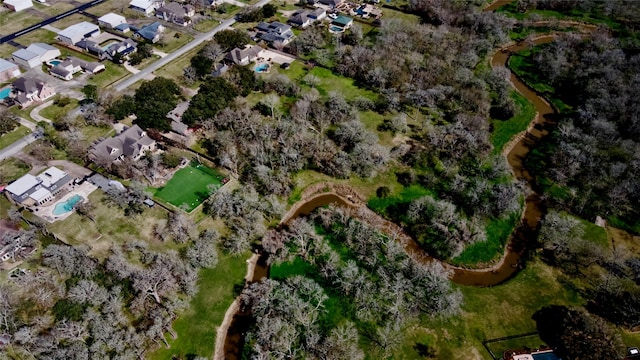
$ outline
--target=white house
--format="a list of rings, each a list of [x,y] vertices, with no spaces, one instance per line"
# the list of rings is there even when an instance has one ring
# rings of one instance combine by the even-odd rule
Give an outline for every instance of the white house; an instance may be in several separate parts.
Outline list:
[[[20,71],[18,65],[9,61],[0,58],[0,82],[4,82],[9,80],[20,75]]]
[[[20,49],[12,53],[12,58],[13,62],[19,65],[24,68],[29,69],[34,68],[41,65],[42,62],[39,55],[33,52],[26,49]]]
[[[43,43],[33,43],[27,47],[26,50],[36,54],[40,57],[40,61],[44,63],[45,62],[56,58],[61,56],[61,51],[57,48],[53,46]]]
[[[100,26],[107,29],[113,29],[117,27],[119,25],[124,24],[126,23],[126,19],[124,16],[113,13],[109,13],[107,14],[102,16],[98,18],[98,22],[99,26]]]
[[[70,182],[71,178],[67,173],[55,167],[51,167],[46,170],[37,176],[27,174],[7,186],[5,190],[10,198],[17,203],[24,203],[29,199],[31,199],[30,203],[40,205],[54,197],[58,193]]]
[[[143,13],[147,16],[152,15],[156,10],[164,5],[164,0],[133,0],[129,3],[129,7],[133,10],[139,11]]]
[[[88,22],[84,21],[77,24],[70,26],[58,33],[57,39],[62,42],[70,45],[74,45],[84,39],[100,34],[100,30],[98,26]]]
[[[31,0],[5,0],[4,5],[11,10],[15,11],[16,12],[24,10],[33,7],[33,4]]]

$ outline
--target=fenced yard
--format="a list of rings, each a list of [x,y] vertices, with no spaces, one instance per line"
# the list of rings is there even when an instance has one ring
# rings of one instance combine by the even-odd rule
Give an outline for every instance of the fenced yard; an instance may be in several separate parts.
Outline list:
[[[201,204],[210,194],[210,187],[219,188],[222,184],[224,176],[215,170],[207,167],[203,165],[192,162],[191,164],[177,171],[164,187],[156,189],[154,196],[177,207],[183,207],[185,211],[190,212]]]

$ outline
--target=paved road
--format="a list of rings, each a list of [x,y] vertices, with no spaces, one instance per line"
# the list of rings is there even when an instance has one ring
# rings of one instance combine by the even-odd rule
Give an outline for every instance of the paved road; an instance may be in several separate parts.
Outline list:
[[[50,18],[30,27],[8,35],[4,36],[0,38],[0,45],[11,41],[18,37],[38,29],[46,25],[48,25],[59,20],[67,17],[90,8],[105,1],[106,0],[94,0],[94,1],[81,5],[74,9],[68,11],[64,13]]]
[[[208,32],[198,36],[196,38],[179,49],[153,63],[139,72],[131,76],[116,84],[113,88],[118,92],[120,92],[126,89],[138,81],[142,79],[156,70],[176,59],[206,41],[212,38],[219,31],[230,28],[236,21],[234,17],[223,22],[217,27]],[[253,6],[261,7],[270,2],[272,0],[261,0]]]
[[[36,136],[32,133],[20,139],[8,146],[0,150],[0,161],[4,160],[16,154],[22,150],[26,146],[32,143],[36,140]]]

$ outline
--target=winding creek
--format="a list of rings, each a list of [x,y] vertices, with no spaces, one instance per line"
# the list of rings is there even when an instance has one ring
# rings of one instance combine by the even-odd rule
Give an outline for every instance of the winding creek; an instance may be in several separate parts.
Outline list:
[[[531,242],[535,241],[537,232],[544,209],[540,194],[535,192],[534,177],[524,168],[523,161],[539,140],[548,135],[550,127],[554,124],[553,117],[555,110],[548,102],[525,84],[511,70],[510,80],[515,89],[534,105],[537,113],[526,131],[516,135],[505,148],[504,153],[516,179],[525,182],[529,189],[520,223],[514,231],[500,261],[491,267],[480,269],[468,269],[452,265],[442,260],[436,259],[426,254],[411,237],[406,234],[401,227],[385,219],[367,208],[365,200],[347,186],[331,184],[315,185],[315,190],[307,191],[283,218],[280,224],[286,224],[297,217],[309,214],[317,208],[333,204],[352,209],[352,215],[384,232],[393,236],[401,242],[408,255],[416,261],[423,263],[438,261],[452,272],[451,280],[459,284],[473,286],[490,286],[502,283],[515,274],[520,267],[521,259]],[[241,312],[237,306],[233,310],[233,319],[220,327],[219,331],[226,331],[227,336],[216,342],[216,352],[213,359],[239,359],[242,348],[242,334],[248,328],[249,314]],[[539,45],[553,41],[555,34],[547,34],[530,39],[528,43],[523,42],[508,44],[497,51],[490,60],[492,67],[508,67],[508,61],[511,54],[521,51],[532,45]],[[268,274],[266,262],[263,255],[255,267],[253,275],[247,278],[256,281]],[[496,1],[486,10],[491,10],[512,1]]]

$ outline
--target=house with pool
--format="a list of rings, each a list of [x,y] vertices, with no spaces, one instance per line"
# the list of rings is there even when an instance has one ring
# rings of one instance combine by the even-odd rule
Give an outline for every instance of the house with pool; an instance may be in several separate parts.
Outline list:
[[[47,202],[53,200],[55,196],[63,190],[71,181],[71,177],[65,172],[55,167],[51,167],[36,176],[29,174],[24,175],[10,184],[5,188],[5,192],[10,200],[18,204],[27,206],[42,205]]]

